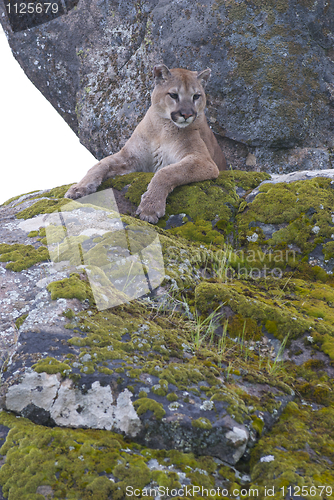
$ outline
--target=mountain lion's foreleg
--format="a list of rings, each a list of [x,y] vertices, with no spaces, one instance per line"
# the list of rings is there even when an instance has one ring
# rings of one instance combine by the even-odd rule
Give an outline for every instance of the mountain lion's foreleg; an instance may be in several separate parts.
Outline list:
[[[95,192],[100,184],[105,180],[116,175],[122,175],[136,171],[138,166],[138,159],[126,150],[122,149],[121,151],[113,155],[106,157],[91,168],[79,183],[72,186],[65,195],[66,198],[76,199],[90,194]]]
[[[216,164],[209,157],[199,158],[195,155],[188,155],[179,162],[164,167],[156,172],[149,185],[146,192],[142,195],[141,202],[136,212],[142,220],[152,223],[157,223],[159,219],[165,214],[166,200],[168,195],[175,187],[193,182],[197,182],[217,178],[219,174],[219,170]]]

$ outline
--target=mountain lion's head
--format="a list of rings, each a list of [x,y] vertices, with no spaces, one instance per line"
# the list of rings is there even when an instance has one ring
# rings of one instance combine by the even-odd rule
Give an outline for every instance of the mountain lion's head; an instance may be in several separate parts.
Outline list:
[[[166,65],[161,64],[154,67],[153,73],[155,78],[155,87],[152,94],[152,104],[160,116],[173,121],[177,127],[184,128],[194,122],[197,117],[204,113],[206,102],[205,92],[203,87],[210,76],[212,70],[208,69],[201,72],[191,71],[183,69],[169,69]]]

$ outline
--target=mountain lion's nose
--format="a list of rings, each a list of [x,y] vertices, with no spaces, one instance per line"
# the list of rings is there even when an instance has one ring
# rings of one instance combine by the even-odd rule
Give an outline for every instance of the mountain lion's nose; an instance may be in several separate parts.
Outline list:
[[[180,113],[183,118],[184,116],[185,121],[186,120],[194,114],[190,113],[181,113],[183,112]]]

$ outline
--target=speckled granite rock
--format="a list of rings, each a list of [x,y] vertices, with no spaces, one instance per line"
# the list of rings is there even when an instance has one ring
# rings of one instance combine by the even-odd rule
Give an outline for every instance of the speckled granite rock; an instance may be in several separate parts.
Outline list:
[[[161,61],[171,67],[184,67],[194,70],[212,67],[212,77],[208,87],[208,120],[220,138],[228,161],[233,167],[279,173],[308,169],[326,169],[332,167],[334,77],[333,28],[333,6],[331,2],[304,0],[265,0],[249,2],[207,0],[203,3],[146,0],[140,4],[135,2],[119,3],[82,0],[67,13],[49,22],[24,31],[12,32],[4,10],[4,4],[0,4],[0,18],[15,56],[29,77],[78,135],[82,143],[99,159],[120,149],[148,108],[153,64]],[[65,0],[70,9],[76,3]]]

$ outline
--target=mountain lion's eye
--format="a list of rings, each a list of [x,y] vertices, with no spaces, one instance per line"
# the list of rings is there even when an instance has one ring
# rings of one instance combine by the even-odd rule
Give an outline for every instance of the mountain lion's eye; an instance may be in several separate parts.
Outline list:
[[[169,93],[169,95],[172,99],[177,100],[178,98],[178,94],[174,93]]]
[[[194,101],[199,99],[201,96],[201,94],[194,94],[193,99]]]

